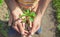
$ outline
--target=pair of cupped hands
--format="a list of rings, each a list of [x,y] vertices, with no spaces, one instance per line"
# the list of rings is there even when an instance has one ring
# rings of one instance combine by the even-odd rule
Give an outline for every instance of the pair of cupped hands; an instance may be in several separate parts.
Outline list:
[[[17,32],[22,34],[23,37],[26,37],[24,36],[29,37],[31,35],[32,35],[38,30],[40,26],[40,21],[41,23],[40,18],[40,16],[38,15],[35,17],[33,23],[31,21],[30,24],[31,30],[27,31],[26,29],[25,31],[25,23],[22,23],[22,19],[19,18],[19,16],[23,14],[23,12],[20,8],[16,7],[17,8],[13,11],[13,15],[9,15],[13,17],[9,17],[14,19],[12,20],[14,21],[12,26]],[[35,9],[34,7],[33,11],[35,11],[36,13],[36,7]],[[35,6],[37,7],[39,5]],[[25,18],[24,16],[23,18]],[[30,8],[30,10],[31,10],[31,9]],[[11,19],[10,20],[11,22]]]

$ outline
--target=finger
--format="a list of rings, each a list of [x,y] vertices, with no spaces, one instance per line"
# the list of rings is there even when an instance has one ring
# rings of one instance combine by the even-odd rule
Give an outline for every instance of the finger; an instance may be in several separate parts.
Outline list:
[[[24,33],[25,36],[29,34]]]
[[[32,22],[30,21],[29,20],[30,24],[30,28],[32,28]]]
[[[35,7],[34,5],[33,11],[36,12],[38,7],[38,5],[37,3]]]
[[[32,36],[40,27],[40,25],[36,25],[36,27],[33,27],[31,31],[30,30]]]
[[[23,31],[28,34],[28,31],[26,30]]]
[[[41,20],[35,25],[37,25],[36,28],[35,32],[40,28],[41,24]]]
[[[22,25],[25,30],[25,23],[22,24],[24,25]]]
[[[36,31],[35,32],[40,28],[40,25],[37,25],[36,27]]]
[[[22,31],[21,34],[24,35],[28,35],[26,32]]]
[[[17,25],[19,30],[21,34],[24,34],[24,29],[22,25],[22,23],[18,23],[18,25]]]
[[[18,33],[19,31],[19,30],[17,26],[12,26]]]
[[[22,24],[23,23],[18,23],[18,25],[17,25],[20,31],[21,30],[23,29]]]
[[[27,35],[28,35],[29,32],[25,30],[24,32],[26,36]]]
[[[37,25],[35,29],[33,29],[35,30],[31,32],[31,36],[32,35],[40,28],[40,25]]]
[[[34,3],[32,7],[29,8],[30,10],[36,12],[37,8],[38,8],[38,4]]]
[[[36,31],[36,25],[33,25],[33,26],[30,31],[30,34],[33,35]]]

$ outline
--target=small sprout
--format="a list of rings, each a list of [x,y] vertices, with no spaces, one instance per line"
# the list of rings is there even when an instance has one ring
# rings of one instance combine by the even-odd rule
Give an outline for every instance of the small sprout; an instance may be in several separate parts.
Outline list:
[[[36,16],[35,12],[32,12],[28,9],[24,11],[24,13],[18,18],[21,18],[25,16],[26,17],[30,17],[28,18],[32,23],[33,21],[35,16]]]
[[[35,12],[31,12],[30,16],[35,17],[36,16]]]
[[[26,11],[29,15],[30,11],[28,8]]]

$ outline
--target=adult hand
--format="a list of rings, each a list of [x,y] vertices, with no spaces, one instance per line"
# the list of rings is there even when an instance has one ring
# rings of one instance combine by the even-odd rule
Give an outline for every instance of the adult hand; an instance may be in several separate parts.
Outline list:
[[[17,31],[23,35],[27,35],[28,31],[25,30],[25,23],[21,22],[24,20],[21,20],[26,17],[23,17],[22,19],[20,18],[18,17],[24,13],[18,8],[14,11],[12,11],[17,13],[14,13],[13,15],[13,19],[15,23],[11,26]],[[17,11],[18,11],[19,12],[17,12]]]
[[[33,11],[37,13],[37,14],[37,15],[34,19],[33,23],[31,22],[30,21],[31,30],[29,31],[29,35],[33,35],[40,27],[42,16],[39,11],[39,13],[38,14],[37,12],[38,4],[34,7]]]
[[[23,25],[24,25],[26,24],[21,22],[23,21],[20,19],[17,21],[16,21],[12,27],[16,30],[23,35],[27,35],[28,31],[26,31]]]
[[[42,16],[37,15],[34,20],[33,25],[31,30],[30,31],[32,36],[39,28],[40,28]]]

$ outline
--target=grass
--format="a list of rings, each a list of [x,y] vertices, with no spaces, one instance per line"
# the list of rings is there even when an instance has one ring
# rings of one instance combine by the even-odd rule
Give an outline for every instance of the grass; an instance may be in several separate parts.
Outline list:
[[[3,37],[7,37],[7,35],[8,29],[4,27],[5,23],[0,22],[0,34],[4,35],[3,36]]]
[[[0,7],[2,5],[4,0],[0,0]]]
[[[53,0],[52,4],[54,9],[55,9],[56,13],[56,18],[57,22],[56,33],[56,37],[60,37],[60,0]]]
[[[53,0],[53,4],[52,2],[53,6],[53,7],[56,11],[56,15],[57,21],[58,23],[56,24],[58,24],[57,27],[60,31],[60,0]]]

